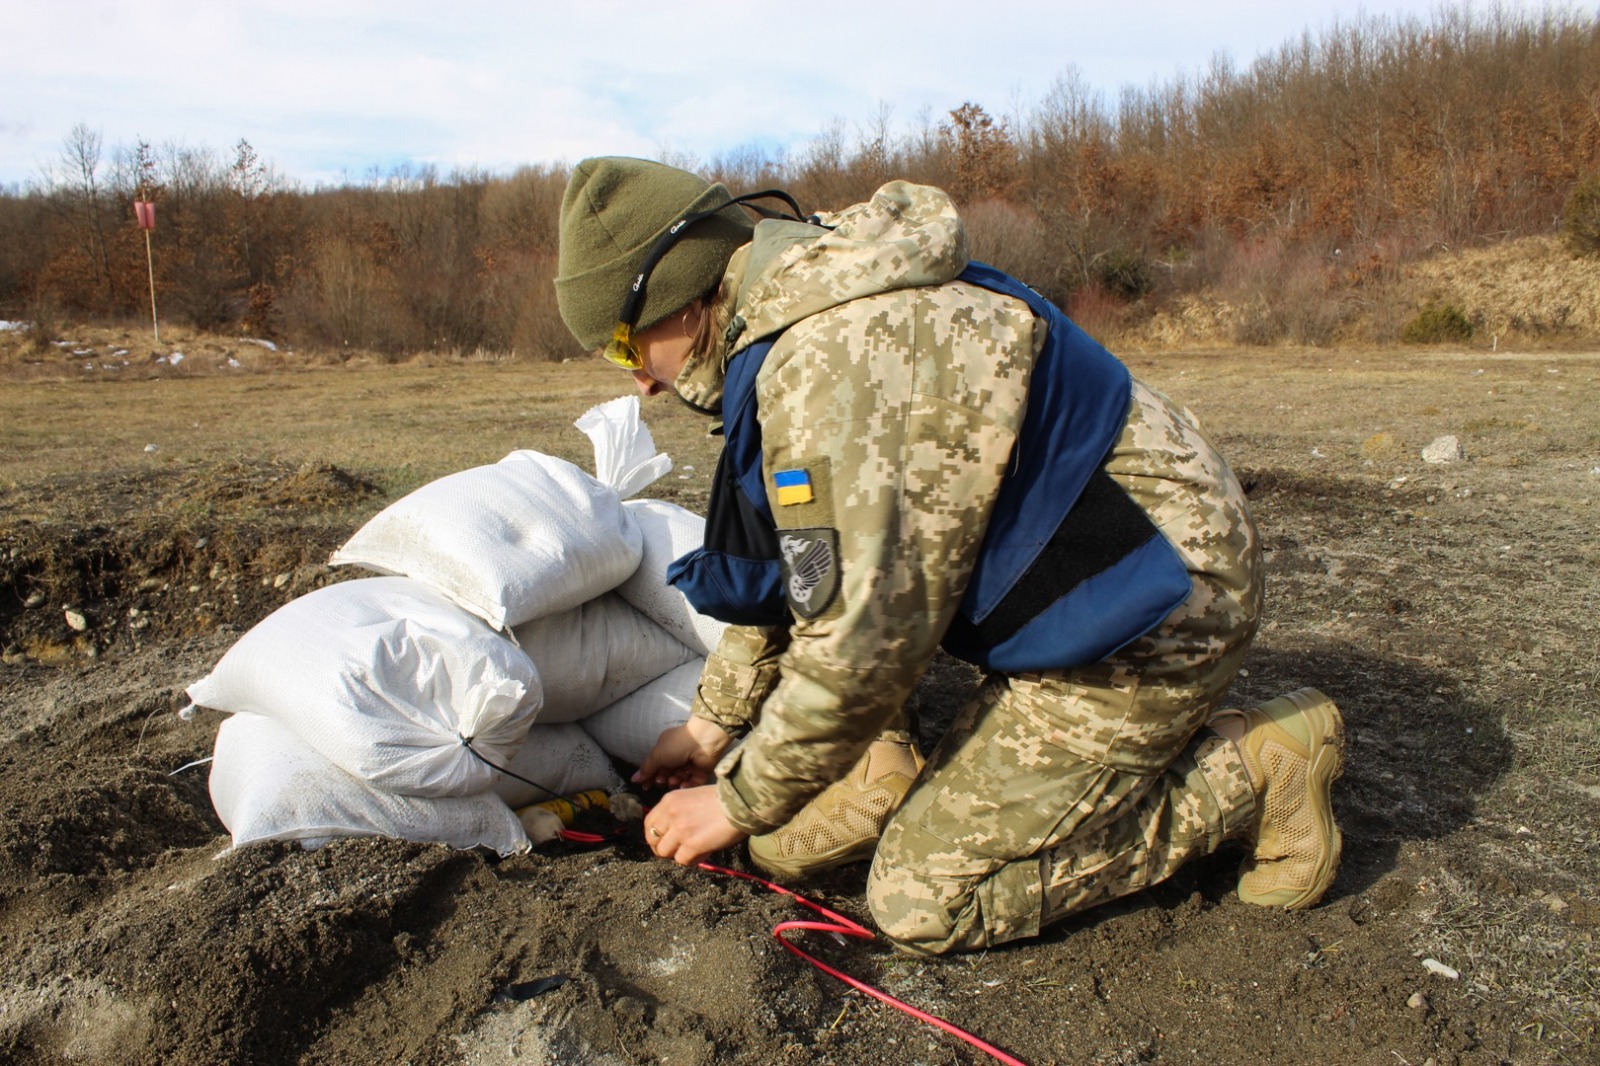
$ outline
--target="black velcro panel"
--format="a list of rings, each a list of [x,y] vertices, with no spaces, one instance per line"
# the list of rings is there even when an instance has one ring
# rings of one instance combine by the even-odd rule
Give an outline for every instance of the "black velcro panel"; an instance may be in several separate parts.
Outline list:
[[[737,474],[728,449],[724,448],[719,457],[713,477],[713,489],[710,496],[703,543],[706,548],[726,553],[741,559],[777,560],[779,556],[776,533],[771,520],[762,515],[744,493],[737,479]]]
[[[1160,533],[1145,513],[1104,469],[1097,470],[1035,561],[988,616],[972,628],[980,646],[992,648],[1000,644],[1087,579],[1105,570]]]

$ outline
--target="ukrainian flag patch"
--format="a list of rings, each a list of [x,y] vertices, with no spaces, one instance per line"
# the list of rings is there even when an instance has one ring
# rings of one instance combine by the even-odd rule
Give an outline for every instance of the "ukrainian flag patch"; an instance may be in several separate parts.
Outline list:
[[[810,503],[815,499],[809,475],[804,469],[778,470],[774,475],[777,503],[782,506]]]

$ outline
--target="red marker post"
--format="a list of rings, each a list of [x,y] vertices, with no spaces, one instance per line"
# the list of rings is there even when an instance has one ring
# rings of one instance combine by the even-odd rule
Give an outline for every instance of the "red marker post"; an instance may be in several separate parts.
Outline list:
[[[149,270],[150,288],[152,308],[152,321],[155,341],[159,346],[159,328],[156,310],[156,300],[153,270],[153,258],[151,242],[151,234],[155,225],[155,205],[152,201],[136,200],[133,205],[138,226],[144,231],[147,251],[147,266]]]

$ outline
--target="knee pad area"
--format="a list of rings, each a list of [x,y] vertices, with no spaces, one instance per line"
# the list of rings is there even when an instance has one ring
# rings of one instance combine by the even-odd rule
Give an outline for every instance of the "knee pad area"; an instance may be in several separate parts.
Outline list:
[[[902,952],[923,955],[980,950],[1008,940],[1035,935],[1039,929],[1043,891],[1038,858],[999,863],[987,857],[953,853],[947,843],[914,829],[901,832],[891,848],[878,850],[867,885],[867,903],[878,930]],[[905,836],[927,836],[927,848],[907,848]],[[892,844],[888,834],[882,843]]]

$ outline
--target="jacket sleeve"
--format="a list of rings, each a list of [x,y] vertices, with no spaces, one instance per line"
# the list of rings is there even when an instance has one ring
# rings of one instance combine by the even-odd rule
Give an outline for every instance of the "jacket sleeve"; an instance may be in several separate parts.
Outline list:
[[[728,626],[717,647],[706,660],[691,708],[692,715],[714,722],[730,733],[742,735],[749,730],[760,707],[777,683],[779,656],[788,643],[788,630],[780,627]]]
[[[899,714],[932,658],[965,589],[1015,440],[1037,344],[1031,315],[1022,303],[953,283],[857,299],[792,326],[770,352],[757,385],[768,495],[784,554],[795,558],[785,572],[794,620],[749,737],[718,766],[720,800],[733,825],[755,834],[781,826],[818,792],[844,775],[869,744]],[[831,554],[829,571],[815,561]]]

